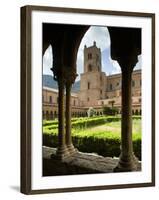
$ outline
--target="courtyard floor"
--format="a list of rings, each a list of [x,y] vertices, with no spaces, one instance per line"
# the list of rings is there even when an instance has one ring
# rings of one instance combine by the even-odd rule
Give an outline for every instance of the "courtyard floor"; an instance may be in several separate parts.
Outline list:
[[[118,160],[118,158],[104,157],[97,154],[91,153],[86,153],[78,152],[76,155],[69,158],[63,162],[60,161],[55,158],[51,158],[51,155],[55,155],[56,153],[56,148],[52,148],[44,146],[43,147],[43,176],[47,176],[64,175],[86,174],[99,173],[113,173],[113,169],[117,166]],[[141,162],[139,162],[137,171],[141,171]]]

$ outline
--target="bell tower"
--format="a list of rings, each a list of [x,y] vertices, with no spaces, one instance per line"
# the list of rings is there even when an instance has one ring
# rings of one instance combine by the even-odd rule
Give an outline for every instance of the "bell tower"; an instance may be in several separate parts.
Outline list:
[[[84,73],[89,72],[101,72],[101,52],[100,48],[98,48],[96,47],[96,43],[94,40],[93,46],[87,48],[86,44],[84,47]]]
[[[101,59],[101,49],[96,46],[96,42],[94,41],[93,45],[89,47],[88,48],[85,44],[84,49],[84,72],[85,73],[81,74],[80,88],[80,93],[79,97],[80,101],[83,106],[90,107],[97,106],[98,102],[99,99],[103,99],[105,96],[105,74],[106,73],[102,72]]]

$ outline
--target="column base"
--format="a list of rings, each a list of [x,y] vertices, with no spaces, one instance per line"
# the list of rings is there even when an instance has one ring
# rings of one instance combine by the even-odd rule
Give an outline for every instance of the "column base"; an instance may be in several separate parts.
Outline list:
[[[70,154],[67,148],[67,146],[61,146],[63,147],[58,147],[56,153],[56,155],[54,154],[51,155],[51,158],[53,159],[62,160],[60,161],[64,161],[69,158],[67,157],[70,157]]]
[[[115,167],[113,171],[116,172],[124,172],[137,171],[138,165],[138,160],[135,156],[134,153],[130,156],[125,156],[121,155],[119,159],[118,165]]]
[[[73,156],[78,153],[78,149],[73,146],[73,144],[69,144],[71,145],[67,145],[68,153],[69,151],[70,156]]]

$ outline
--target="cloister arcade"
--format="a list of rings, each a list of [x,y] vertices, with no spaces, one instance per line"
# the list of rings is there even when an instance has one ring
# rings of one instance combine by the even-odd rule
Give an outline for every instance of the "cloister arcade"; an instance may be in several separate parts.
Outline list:
[[[71,97],[71,88],[77,76],[76,71],[76,62],[78,49],[81,41],[84,35],[90,26],[78,25],[52,24],[43,24],[43,54],[50,44],[52,46],[54,54],[52,71],[53,71],[54,78],[58,83],[59,96],[58,111],[58,118],[59,122],[58,131],[58,145],[56,155],[58,159],[62,160],[66,159],[76,153],[78,152],[73,145],[71,135],[71,105],[70,101]],[[131,171],[136,170],[138,161],[133,152],[132,135],[132,72],[138,60],[138,57],[141,53],[141,29],[137,28],[107,27],[110,35],[111,43],[111,55],[112,59],[118,61],[121,68],[122,74],[122,111],[121,134],[121,152],[118,164],[114,170],[115,171]],[[66,95],[66,102],[64,99],[64,95]],[[66,110],[64,110],[64,103],[65,101],[65,106]]]

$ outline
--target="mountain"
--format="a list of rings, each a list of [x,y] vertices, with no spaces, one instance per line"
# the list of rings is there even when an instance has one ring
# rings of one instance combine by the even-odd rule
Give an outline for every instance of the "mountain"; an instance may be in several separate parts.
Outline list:
[[[56,82],[53,78],[53,76],[49,75],[43,75],[43,86],[46,87],[57,89],[58,89],[57,80]]]
[[[57,89],[58,89],[57,80],[56,82],[53,78],[53,76],[49,75],[43,75],[43,86],[46,87]],[[72,92],[78,92],[80,89],[80,81],[78,81],[74,83],[72,88]]]
[[[80,81],[76,81],[73,85],[72,88],[72,92],[79,92],[80,90]]]

